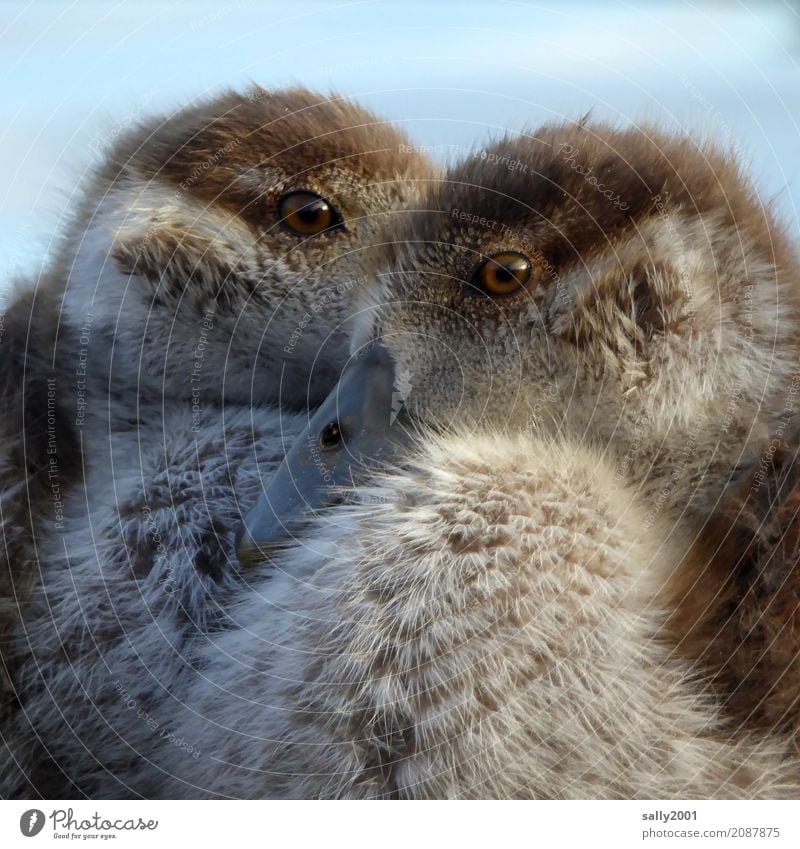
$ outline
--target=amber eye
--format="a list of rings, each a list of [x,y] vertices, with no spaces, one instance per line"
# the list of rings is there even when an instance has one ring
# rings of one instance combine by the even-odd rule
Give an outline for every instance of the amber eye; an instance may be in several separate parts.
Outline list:
[[[514,252],[502,252],[489,257],[482,262],[475,270],[472,280],[473,286],[489,296],[504,296],[516,293],[528,283],[533,269],[530,260],[522,254]]]
[[[289,229],[298,235],[311,236],[316,235],[341,224],[341,218],[335,208],[319,195],[308,191],[295,191],[283,195],[279,200],[277,206],[277,214],[280,221]]]

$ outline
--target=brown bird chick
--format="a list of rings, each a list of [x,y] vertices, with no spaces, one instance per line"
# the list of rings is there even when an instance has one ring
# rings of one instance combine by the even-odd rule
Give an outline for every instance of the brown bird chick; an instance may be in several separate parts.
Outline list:
[[[242,504],[252,504],[263,476],[283,457],[283,441],[302,427],[301,417],[286,412],[316,404],[333,385],[346,358],[351,294],[378,267],[394,218],[434,172],[400,132],[354,103],[297,89],[275,92],[254,88],[244,93],[229,92],[166,117],[148,120],[119,138],[92,177],[43,279],[19,296],[8,312],[0,359],[4,388],[3,566],[0,575],[5,633],[0,648],[11,673],[31,653],[38,672],[15,693],[29,707],[51,687],[75,690],[77,671],[86,672],[84,714],[109,696],[96,674],[100,660],[87,654],[61,679],[59,662],[95,637],[110,654],[122,643],[138,647],[127,655],[133,678],[149,668],[145,658],[168,655],[180,673],[182,642],[220,613],[216,598],[236,579],[234,535]],[[67,793],[45,756],[33,773],[8,779],[2,794],[36,791],[43,776]],[[24,748],[52,722],[64,726],[55,703],[42,723],[18,732]],[[12,641],[9,633],[35,586],[34,605]],[[257,447],[260,461],[238,473]],[[33,769],[22,752],[18,761],[22,771]],[[55,619],[42,608],[61,611]]]
[[[336,508],[285,554],[316,579],[310,589],[288,577],[266,597],[303,627],[255,621],[255,606],[243,601],[239,633],[226,634],[207,653],[206,679],[184,728],[212,755],[206,772],[195,769],[193,789],[271,795],[768,797],[800,794],[800,767],[791,741],[769,733],[755,711],[770,689],[741,693],[742,671],[760,654],[769,655],[760,686],[786,661],[788,705],[796,692],[796,582],[790,558],[770,567],[770,552],[739,550],[765,515],[795,521],[791,477],[777,511],[752,500],[742,513],[742,489],[751,490],[769,435],[797,428],[793,397],[798,365],[798,256],[731,156],[649,128],[622,130],[593,125],[548,127],[529,137],[503,141],[451,170],[428,197],[427,209],[410,217],[382,289],[364,303],[352,350],[368,349],[315,415],[263,497],[276,513],[288,502],[321,500],[307,448],[326,449],[326,471],[344,484],[363,471],[351,458],[370,453],[404,420],[419,433],[409,466],[365,489],[362,507]],[[248,516],[244,548],[267,544],[275,532],[261,504]],[[247,714],[223,694],[235,686],[238,699],[262,698],[273,710]],[[280,762],[265,749],[244,752],[240,738],[281,740]],[[252,635],[284,640],[285,654],[267,657]],[[772,608],[764,618],[747,569],[747,557]],[[217,758],[229,765],[222,781],[212,774]],[[730,551],[717,545],[726,534],[737,542]],[[260,788],[246,785],[258,765]]]
[[[678,652],[709,676],[734,728],[797,733],[800,698],[800,601],[797,460],[800,433],[797,251],[731,156],[653,131],[623,133],[592,126],[569,133],[556,129],[537,135],[538,158],[518,157],[519,143],[499,144],[475,179],[489,195],[473,210],[470,189],[445,189],[455,222],[433,240],[472,247],[479,239],[485,264],[456,296],[446,285],[422,294],[432,304],[401,318],[388,309],[390,339],[415,335],[410,351],[392,352],[411,389],[409,405],[424,420],[471,418],[505,427],[523,417],[538,434],[556,430],[601,446],[613,460],[618,481],[634,482],[645,505],[646,524],[661,516],[692,548],[670,579],[672,617],[668,628]],[[508,252],[509,266],[497,265],[496,252]],[[487,221],[483,234],[474,226],[477,213]],[[400,301],[407,294],[399,282],[391,291]],[[500,173],[508,162],[518,163],[509,175]],[[523,224],[529,206],[538,219]],[[461,267],[462,279],[470,272],[468,256]],[[439,379],[418,380],[419,369]],[[455,372],[447,357],[464,377],[454,385]],[[448,271],[457,275],[452,252]]]
[[[558,434],[599,447],[613,463],[616,481],[636,485],[647,527],[660,518],[690,551],[670,577],[671,631],[677,650],[713,681],[733,728],[767,731],[797,730],[796,707],[800,698],[800,650],[796,464],[800,382],[798,256],[787,235],[730,155],[649,129],[625,132],[594,125],[546,130],[529,143],[503,142],[468,177],[481,187],[480,197],[457,171],[435,202],[451,216],[444,226],[431,215],[413,227],[423,243],[450,245],[445,259],[430,247],[397,263],[407,274],[390,287],[393,299],[423,306],[379,310],[377,326],[411,389],[407,403],[416,418],[436,423],[469,417],[483,425]],[[464,284],[446,284],[447,273]]]

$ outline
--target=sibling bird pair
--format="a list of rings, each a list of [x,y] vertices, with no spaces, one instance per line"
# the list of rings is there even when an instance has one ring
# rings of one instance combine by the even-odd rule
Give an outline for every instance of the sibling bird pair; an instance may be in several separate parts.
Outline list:
[[[27,358],[5,362],[13,409],[58,396],[25,437],[45,456],[55,437],[64,504],[61,514],[52,505],[52,464],[28,467],[32,534],[17,532],[8,551],[14,587],[40,568],[8,656],[18,701],[5,726],[4,795],[457,797],[768,797],[800,794],[800,764],[792,753],[797,686],[793,451],[797,386],[797,256],[734,163],[722,154],[651,130],[567,124],[506,140],[436,176],[396,132],[355,107],[300,93],[255,93],[216,100],[134,133],[117,148],[90,191],[44,289],[15,308],[14,322],[33,329]],[[242,572],[232,551],[243,511],[248,515],[238,541]],[[356,483],[346,503],[319,509]],[[322,402],[312,418],[287,411]]]

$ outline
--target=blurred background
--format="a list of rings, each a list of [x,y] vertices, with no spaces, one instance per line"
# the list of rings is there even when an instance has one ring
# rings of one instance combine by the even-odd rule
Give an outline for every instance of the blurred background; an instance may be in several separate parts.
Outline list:
[[[0,172],[0,283],[7,285],[18,274],[36,274],[88,169],[101,158],[103,147],[143,116],[176,108],[227,86],[297,84],[352,95],[385,116],[404,125],[415,143],[425,145],[439,160],[455,159],[491,136],[589,112],[622,124],[647,120],[717,138],[746,158],[765,199],[773,199],[791,230],[799,232],[800,182],[797,172],[800,106],[800,7],[790,2],[567,2],[391,0],[319,0],[182,2],[100,2],[48,0],[21,2],[0,2],[0,94],[3,116],[0,129],[5,166]]]

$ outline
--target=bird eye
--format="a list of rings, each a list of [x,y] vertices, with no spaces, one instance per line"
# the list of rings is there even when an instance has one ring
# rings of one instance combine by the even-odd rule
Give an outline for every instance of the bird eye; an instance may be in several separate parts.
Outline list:
[[[502,252],[489,257],[479,264],[474,273],[472,280],[473,286],[485,294],[496,297],[514,294],[523,288],[529,281],[533,269],[530,260],[522,254],[514,252]]]
[[[283,195],[279,200],[277,206],[277,215],[282,224],[294,233],[299,235],[310,236],[316,235],[341,224],[341,218],[337,210],[323,198],[315,193],[307,191],[295,191]]]

